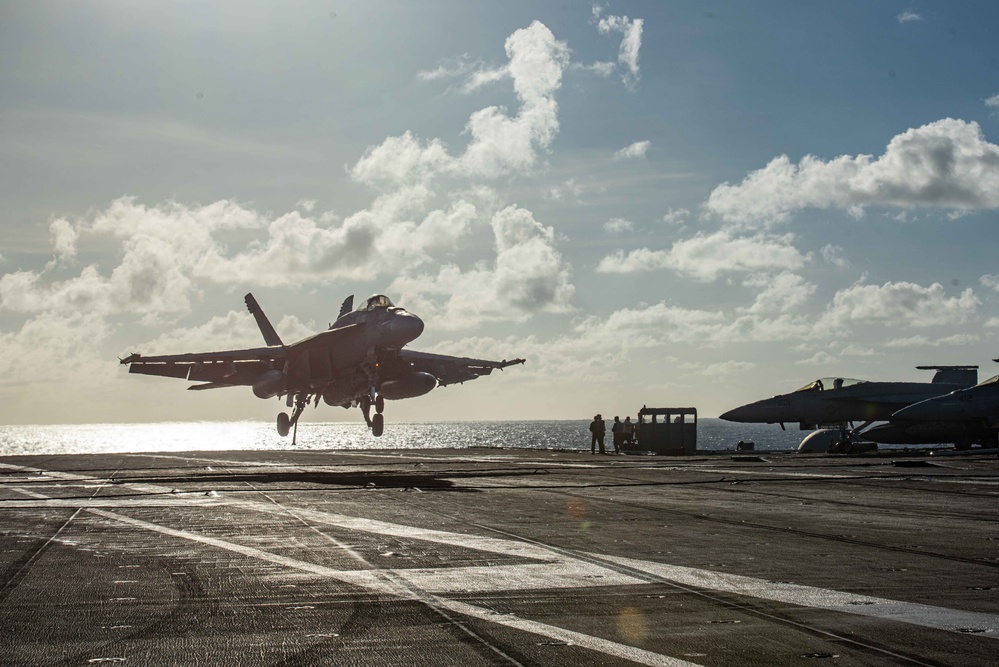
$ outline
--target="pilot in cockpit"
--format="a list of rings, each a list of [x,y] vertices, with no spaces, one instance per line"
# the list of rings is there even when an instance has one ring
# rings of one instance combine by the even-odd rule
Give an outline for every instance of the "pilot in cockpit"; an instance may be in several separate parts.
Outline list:
[[[371,311],[377,308],[388,307],[392,307],[393,305],[389,298],[383,295],[376,295],[371,297],[367,300],[366,309],[367,311]]]

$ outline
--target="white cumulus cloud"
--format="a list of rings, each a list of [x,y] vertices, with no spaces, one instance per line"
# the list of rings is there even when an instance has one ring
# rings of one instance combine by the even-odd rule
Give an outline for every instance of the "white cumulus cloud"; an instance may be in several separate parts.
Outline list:
[[[682,225],[686,219],[690,216],[690,211],[685,208],[674,209],[670,208],[662,217],[663,222],[672,225]]]
[[[875,285],[859,283],[837,292],[832,302],[817,323],[818,330],[829,330],[842,329],[854,324],[889,326],[903,328],[914,327],[921,328],[925,327],[964,324],[975,314],[980,303],[971,288],[966,289],[958,296],[948,298],[942,285],[937,283],[924,287],[914,283],[901,281]]]
[[[644,158],[648,150],[651,145],[651,141],[646,140],[633,143],[626,147],[615,152],[613,158],[616,161],[627,159]]]
[[[821,249],[820,253],[823,259],[829,263],[840,268],[845,268],[850,265],[849,261],[843,256],[843,248],[840,246],[831,244],[827,244]]]
[[[796,361],[795,365],[806,365],[829,366],[837,363],[839,359],[824,351],[819,351],[809,358]]]
[[[789,272],[785,272],[773,277],[766,275],[761,275],[746,281],[747,286],[762,287],[751,306],[739,310],[754,314],[785,313],[796,309],[809,300],[814,294],[817,286],[808,282],[798,275]]]
[[[340,224],[325,224],[322,220],[290,212],[271,221],[267,228],[267,237],[229,256],[213,253],[206,257],[199,273],[215,282],[243,283],[251,280],[262,285],[299,285],[337,278],[362,279],[415,267],[429,261],[431,250],[450,248],[478,216],[476,205],[463,199],[455,201],[446,209],[432,209],[433,193],[422,186],[402,189],[376,199],[370,207],[347,216]]]
[[[553,200],[560,201],[570,196],[578,200],[585,190],[583,186],[577,183],[575,179],[570,179],[559,185],[554,185],[548,188],[544,195],[548,198]]]
[[[603,15],[604,9],[598,5],[594,5],[592,12],[597,24],[598,31],[602,34],[620,33],[622,37],[618,55],[618,62],[624,69],[623,79],[626,86],[633,89],[637,84],[640,77],[639,62],[639,53],[641,48],[643,27],[644,23],[643,19],[630,19],[626,16]]]
[[[467,178],[493,178],[513,173],[523,173],[534,167],[537,161],[537,151],[547,149],[559,130],[555,93],[560,87],[563,72],[569,61],[569,50],[565,43],[558,41],[547,27],[536,21],[527,28],[517,30],[506,40],[505,49],[510,61],[506,67],[479,74],[487,80],[511,77],[520,105],[517,115],[510,117],[503,108],[493,106],[476,111],[469,118],[465,130],[471,138],[463,154],[456,156],[451,154],[440,139],[421,141],[408,131],[399,137],[390,137],[377,146],[369,148],[350,170],[352,177],[362,183],[396,185],[425,182],[440,175]]]
[[[70,222],[63,218],[60,218],[53,221],[50,225],[50,231],[53,242],[53,248],[56,255],[57,259],[62,260],[72,259],[76,254],[76,244],[78,237],[77,231]]]
[[[554,245],[554,230],[536,221],[530,211],[510,205],[494,215],[491,222],[495,241],[496,259],[492,266],[482,262],[466,271],[453,264],[444,265],[436,275],[401,276],[394,281],[390,289],[400,295],[400,299],[434,320],[434,325],[440,328],[464,328],[491,321],[522,320],[534,313],[543,312],[565,313],[572,310],[570,300],[575,290],[570,281],[570,269]]]
[[[708,210],[731,222],[748,223],[784,220],[791,212],[808,207],[840,209],[857,211],[867,206],[929,207],[967,211],[999,208],[999,146],[985,141],[978,123],[947,118],[907,131],[891,139],[884,154],[877,158],[869,155],[841,156],[828,161],[808,155],[795,164],[785,155],[774,159],[764,168],[751,173],[738,185],[723,184],[715,188],[705,205]]]
[[[104,267],[94,264],[84,267],[78,276],[54,281],[44,272],[19,271],[0,276],[0,309],[21,312],[69,311],[111,313],[138,313],[148,316],[189,311],[192,299],[198,296],[196,277],[204,262],[217,255],[219,246],[213,235],[231,229],[255,229],[262,226],[264,220],[254,212],[228,201],[220,201],[204,207],[187,207],[173,202],[151,207],[137,204],[133,198],[116,199],[106,210],[89,219],[58,223],[54,242],[56,249],[66,248],[69,238],[92,237],[119,244],[120,259],[115,267]]]
[[[970,345],[974,344],[980,341],[981,337],[976,334],[955,334],[936,339],[931,339],[926,336],[918,335],[901,338],[890,339],[885,345],[891,348],[941,347],[948,347]]]
[[[980,282],[983,286],[995,291],[999,291],[999,275],[991,274],[985,274],[980,277]]]
[[[606,232],[616,234],[633,230],[634,226],[632,222],[622,218],[614,218],[604,223],[603,227]]]
[[[149,317],[188,312],[204,286],[212,284],[247,284],[267,286],[316,284],[335,279],[361,279],[413,269],[430,260],[432,251],[449,251],[480,214],[474,203],[458,198],[442,209],[432,207],[433,193],[419,186],[377,198],[368,209],[358,211],[339,223],[293,211],[274,218],[228,201],[191,207],[172,202],[147,207],[130,198],[116,199],[103,213],[71,223],[63,219],[53,223],[53,243],[57,253],[68,257],[80,236],[118,245],[116,266],[87,265],[74,277],[57,280],[47,271],[16,271],[0,275],[0,310],[23,312],[68,311],[141,314]],[[220,240],[225,232],[237,229],[253,238],[243,245],[232,247]]]
[[[642,248],[626,253],[620,250],[601,260],[597,267],[599,273],[631,273],[650,270],[671,269],[680,274],[704,281],[712,281],[725,273],[794,270],[800,269],[810,259],[810,255],[803,255],[791,245],[794,237],[790,235],[775,236],[763,235],[737,237],[724,230],[710,234],[698,233],[694,237],[675,242],[670,250],[653,250]]]

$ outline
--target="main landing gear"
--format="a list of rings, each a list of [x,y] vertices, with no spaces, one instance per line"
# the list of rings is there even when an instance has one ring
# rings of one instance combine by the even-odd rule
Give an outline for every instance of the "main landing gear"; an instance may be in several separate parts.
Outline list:
[[[846,423],[840,424],[840,434],[839,441],[831,444],[829,450],[830,453],[854,454],[872,450],[871,443],[854,439],[864,429],[872,424],[873,420],[864,422],[861,426],[853,428],[853,422],[850,423],[851,428],[848,432]],[[872,448],[876,448],[875,444]]]
[[[309,402],[309,396],[303,393],[295,395],[294,399],[295,405],[293,412],[291,416],[283,412],[278,415],[277,420],[277,430],[280,436],[285,437],[294,429],[292,444],[293,447],[297,441],[297,423],[302,413]],[[287,404],[291,405],[291,396]]]
[[[371,394],[375,395],[373,401],[370,395],[366,395],[361,398],[359,402],[366,423],[371,430],[374,437],[378,437],[382,435],[384,428],[384,397],[377,393],[372,389]],[[376,414],[372,417],[369,412],[373,404],[375,408]]]

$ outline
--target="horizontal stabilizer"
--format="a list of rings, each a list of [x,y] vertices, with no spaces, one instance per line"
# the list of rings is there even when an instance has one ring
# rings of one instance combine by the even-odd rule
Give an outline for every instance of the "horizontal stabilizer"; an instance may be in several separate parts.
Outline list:
[[[283,346],[283,343],[273,327],[253,296],[251,292],[245,295],[244,300],[249,311],[253,315],[260,330],[268,346]]]

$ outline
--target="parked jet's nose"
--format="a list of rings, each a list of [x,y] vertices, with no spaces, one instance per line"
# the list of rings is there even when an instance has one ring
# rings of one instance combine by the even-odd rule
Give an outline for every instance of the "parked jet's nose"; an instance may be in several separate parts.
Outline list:
[[[736,422],[751,422],[755,421],[756,415],[755,405],[744,405],[725,412],[719,416],[719,419]]]
[[[721,419],[734,422],[751,423],[774,423],[794,420],[787,417],[785,408],[781,406],[781,397],[774,397],[769,399],[765,399],[737,407],[720,415]]]
[[[392,339],[400,344],[404,344],[410,342],[420,336],[424,329],[424,322],[417,316],[404,311],[397,311],[389,324]]]

